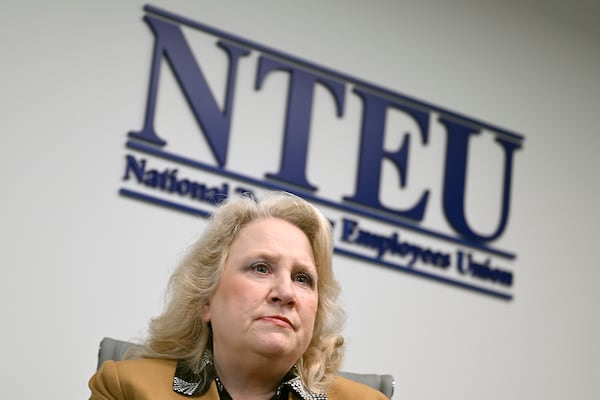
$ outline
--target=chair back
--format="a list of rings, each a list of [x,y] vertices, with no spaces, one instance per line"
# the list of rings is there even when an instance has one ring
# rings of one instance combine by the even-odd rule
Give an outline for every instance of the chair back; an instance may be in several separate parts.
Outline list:
[[[395,382],[393,376],[388,374],[366,374],[341,371],[339,375],[354,381],[365,384],[383,393],[390,399],[393,395]],[[107,360],[122,360],[129,348],[136,345],[133,343],[106,337],[101,340],[98,353],[98,360],[97,369]]]

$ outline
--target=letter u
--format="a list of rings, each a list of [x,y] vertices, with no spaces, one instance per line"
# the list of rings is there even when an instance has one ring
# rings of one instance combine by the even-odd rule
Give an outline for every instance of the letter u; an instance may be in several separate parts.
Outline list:
[[[465,212],[465,198],[468,148],[470,136],[480,132],[457,122],[445,119],[442,117],[438,120],[446,127],[447,135],[447,142],[443,197],[443,208],[447,220],[457,233],[470,240],[481,242],[493,241],[502,235],[506,227],[509,215],[513,157],[514,151],[520,148],[520,144],[504,140],[501,136],[494,139],[502,148],[504,156],[504,166],[502,188],[502,202],[499,222],[494,232],[488,235],[484,235],[474,231],[467,222]]]

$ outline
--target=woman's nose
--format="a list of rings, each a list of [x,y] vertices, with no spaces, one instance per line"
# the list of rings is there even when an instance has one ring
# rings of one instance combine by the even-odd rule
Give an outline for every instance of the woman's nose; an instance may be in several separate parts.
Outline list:
[[[269,297],[272,302],[279,302],[283,305],[292,305],[296,303],[295,292],[293,287],[292,280],[288,277],[280,277],[273,280],[273,286]]]

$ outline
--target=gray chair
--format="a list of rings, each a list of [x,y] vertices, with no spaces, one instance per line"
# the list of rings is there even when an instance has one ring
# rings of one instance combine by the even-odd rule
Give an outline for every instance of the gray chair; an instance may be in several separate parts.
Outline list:
[[[339,375],[358,382],[365,384],[378,390],[385,394],[390,400],[393,394],[395,382],[393,376],[388,374],[367,374],[347,372],[340,372]],[[98,368],[107,360],[122,360],[128,348],[134,344],[130,342],[104,337],[100,343],[98,355]]]

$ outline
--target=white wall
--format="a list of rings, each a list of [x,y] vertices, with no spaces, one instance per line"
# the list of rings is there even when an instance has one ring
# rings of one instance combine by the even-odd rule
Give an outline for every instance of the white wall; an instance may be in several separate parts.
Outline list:
[[[511,218],[502,245],[516,251],[514,301],[505,302],[338,256],[333,260],[344,289],[349,346],[345,370],[392,373],[397,379],[396,399],[599,398],[600,323],[598,315],[600,273],[597,252],[600,191],[597,178],[598,114],[600,107],[600,34],[584,16],[598,14],[598,6],[579,4],[583,11],[572,16],[568,7],[511,2],[429,1],[386,2],[330,1],[177,1],[155,0],[152,4],[379,85],[524,134],[524,147],[516,156]],[[88,397],[87,380],[95,370],[97,344],[103,335],[131,339],[144,335],[147,321],[161,310],[165,282],[186,245],[203,230],[203,220],[118,197],[127,131],[141,127],[153,38],[141,20],[143,1],[86,2],[61,0],[52,2],[13,2],[0,13],[1,84],[0,97],[0,181],[3,185],[0,234],[2,275],[0,280],[2,361],[0,398],[82,399]]]

